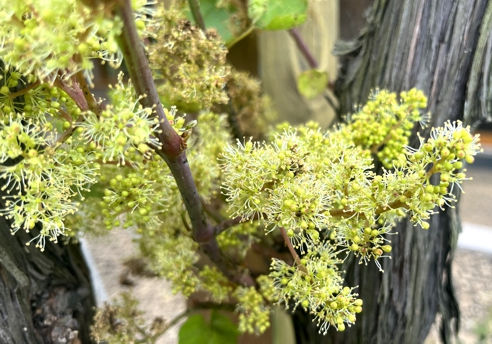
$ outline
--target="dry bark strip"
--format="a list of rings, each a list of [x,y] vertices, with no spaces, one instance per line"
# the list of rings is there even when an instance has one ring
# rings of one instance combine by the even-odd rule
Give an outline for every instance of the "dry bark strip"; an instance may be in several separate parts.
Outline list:
[[[24,232],[18,232],[14,237],[10,233],[10,225],[4,218],[0,216],[0,344],[60,343],[90,343],[89,336],[89,324],[91,323],[95,304],[92,294],[88,271],[78,245],[63,246],[47,243],[44,253],[32,246],[26,247],[25,243],[31,239],[30,235]]]

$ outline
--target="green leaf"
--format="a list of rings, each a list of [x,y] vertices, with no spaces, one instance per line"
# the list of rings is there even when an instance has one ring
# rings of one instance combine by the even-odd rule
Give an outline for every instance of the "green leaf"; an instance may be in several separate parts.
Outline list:
[[[65,121],[66,120],[62,119],[54,117],[54,118],[51,119],[51,122],[58,133],[62,133],[66,130],[65,129],[63,126],[63,125]]]
[[[209,326],[202,315],[191,315],[187,320],[181,327],[179,333],[179,344],[193,344],[206,343],[206,339],[210,338],[210,334],[211,330]]]
[[[236,343],[238,335],[237,329],[237,325],[232,322],[228,317],[214,310],[211,316],[211,326],[212,334],[210,344],[223,344]]]
[[[308,99],[311,99],[323,93],[327,87],[328,81],[328,74],[325,72],[312,69],[304,72],[298,77],[297,84],[298,91],[305,97]]]
[[[263,16],[267,9],[268,0],[249,0],[248,3],[248,15],[252,22],[255,23]]]
[[[234,6],[223,7],[219,8],[216,7],[218,0],[200,0],[200,11],[202,14],[206,28],[215,28],[226,43],[228,43],[234,39],[236,35],[233,33],[241,33],[241,28],[238,23],[237,25],[231,21],[231,17],[238,11]],[[194,22],[191,12],[187,12],[187,16],[190,21]]]
[[[202,315],[196,315],[190,316],[186,322],[182,326],[179,332],[179,344],[232,344],[237,343],[238,332],[237,331],[237,326],[226,316],[214,310],[211,315],[211,321],[208,325]]]
[[[250,16],[254,16],[253,20],[258,28],[264,30],[286,30],[300,25],[306,20],[308,9],[308,0],[258,0],[249,5],[248,12]]]
[[[102,198],[105,196],[104,191],[106,187],[101,185],[102,184],[95,184],[90,187],[90,190],[81,190],[80,192],[81,196],[85,198],[85,199],[90,198]]]

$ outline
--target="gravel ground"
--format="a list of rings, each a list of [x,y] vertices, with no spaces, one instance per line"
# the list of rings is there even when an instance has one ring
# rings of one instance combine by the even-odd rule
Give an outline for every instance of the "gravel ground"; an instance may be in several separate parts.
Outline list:
[[[463,187],[466,191],[462,196],[459,210],[461,215],[462,221],[472,223],[479,224],[492,227],[492,154],[487,158],[477,159],[476,163],[468,168],[467,175],[474,179],[473,180],[464,182]]]

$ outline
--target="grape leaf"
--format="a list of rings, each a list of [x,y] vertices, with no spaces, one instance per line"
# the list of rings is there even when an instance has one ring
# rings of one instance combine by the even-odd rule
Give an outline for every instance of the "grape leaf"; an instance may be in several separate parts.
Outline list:
[[[211,344],[219,344],[236,343],[238,334],[237,329],[237,325],[232,322],[228,317],[214,310],[212,313],[211,319],[212,339]]]
[[[263,16],[267,9],[268,0],[249,0],[248,3],[248,16],[251,20],[254,24],[255,23]]]
[[[250,14],[255,13],[255,18],[251,18],[259,29],[266,30],[286,30],[300,25],[306,20],[308,9],[308,0],[268,0],[264,1],[254,1],[259,10],[261,4],[261,11],[252,11],[251,7],[247,10]]]
[[[191,315],[187,320],[181,327],[179,333],[179,344],[194,344],[203,343],[205,338],[210,338],[210,328],[202,315]]]
[[[216,29],[224,41],[228,43],[234,40],[237,34],[241,32],[241,27],[233,22],[231,18],[238,10],[232,5],[225,8],[223,7],[219,8],[215,7],[218,0],[200,0],[200,13],[201,11],[207,29],[212,28]],[[187,12],[187,16],[190,21],[194,22],[191,12]]]
[[[328,74],[325,72],[313,69],[304,72],[298,77],[297,84],[298,91],[305,97],[308,99],[311,99],[323,93],[327,86],[328,82]]]
[[[182,326],[179,332],[179,344],[232,344],[237,342],[238,333],[237,332],[236,325],[226,316],[214,310],[211,315],[211,319],[210,324],[207,323],[202,315],[196,315],[190,316],[186,322]]]

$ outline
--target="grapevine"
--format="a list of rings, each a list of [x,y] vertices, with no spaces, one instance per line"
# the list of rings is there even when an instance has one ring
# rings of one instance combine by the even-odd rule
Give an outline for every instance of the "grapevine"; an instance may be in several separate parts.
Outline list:
[[[174,291],[189,296],[201,290],[215,303],[233,303],[239,315],[239,331],[262,334],[270,324],[269,315],[274,304],[282,304],[288,309],[302,308],[314,316],[321,332],[326,333],[330,326],[342,331],[354,324],[364,302],[355,291],[363,286],[344,286],[344,271],[339,267],[350,256],[356,256],[360,263],[381,266],[380,260],[390,258],[392,228],[406,216],[418,227],[428,231],[432,214],[457,202],[453,191],[468,179],[465,168],[480,150],[479,138],[457,120],[432,129],[429,139],[420,138],[418,146],[410,147],[409,138],[416,125],[428,126],[427,97],[415,88],[396,95],[389,90],[374,90],[367,103],[346,117],[346,122],[328,130],[313,122],[294,127],[284,123],[263,133],[250,128],[255,137],[267,137],[263,142],[249,137],[233,138],[229,116],[219,113],[226,103],[241,115],[239,129],[246,130],[248,124],[265,123],[272,113],[257,81],[227,64],[224,44],[215,30],[204,31],[188,22],[179,6],[170,10],[144,2],[29,0],[15,3],[0,1],[1,78],[0,99],[0,177],[7,195],[0,213],[12,222],[11,233],[34,231],[31,241],[42,251],[49,242],[101,228],[108,230],[121,227],[136,231],[141,252],[155,272],[171,280]],[[90,93],[95,58],[116,68],[124,57],[131,81],[120,75],[116,84],[111,86],[106,103]],[[255,245],[263,247],[282,241],[285,246],[270,256],[270,270],[254,276],[245,265],[245,258]],[[249,10],[257,21],[264,13],[264,3],[256,1]],[[375,164],[384,166],[380,175],[375,173]],[[183,110],[197,112],[193,117],[184,115]]]

